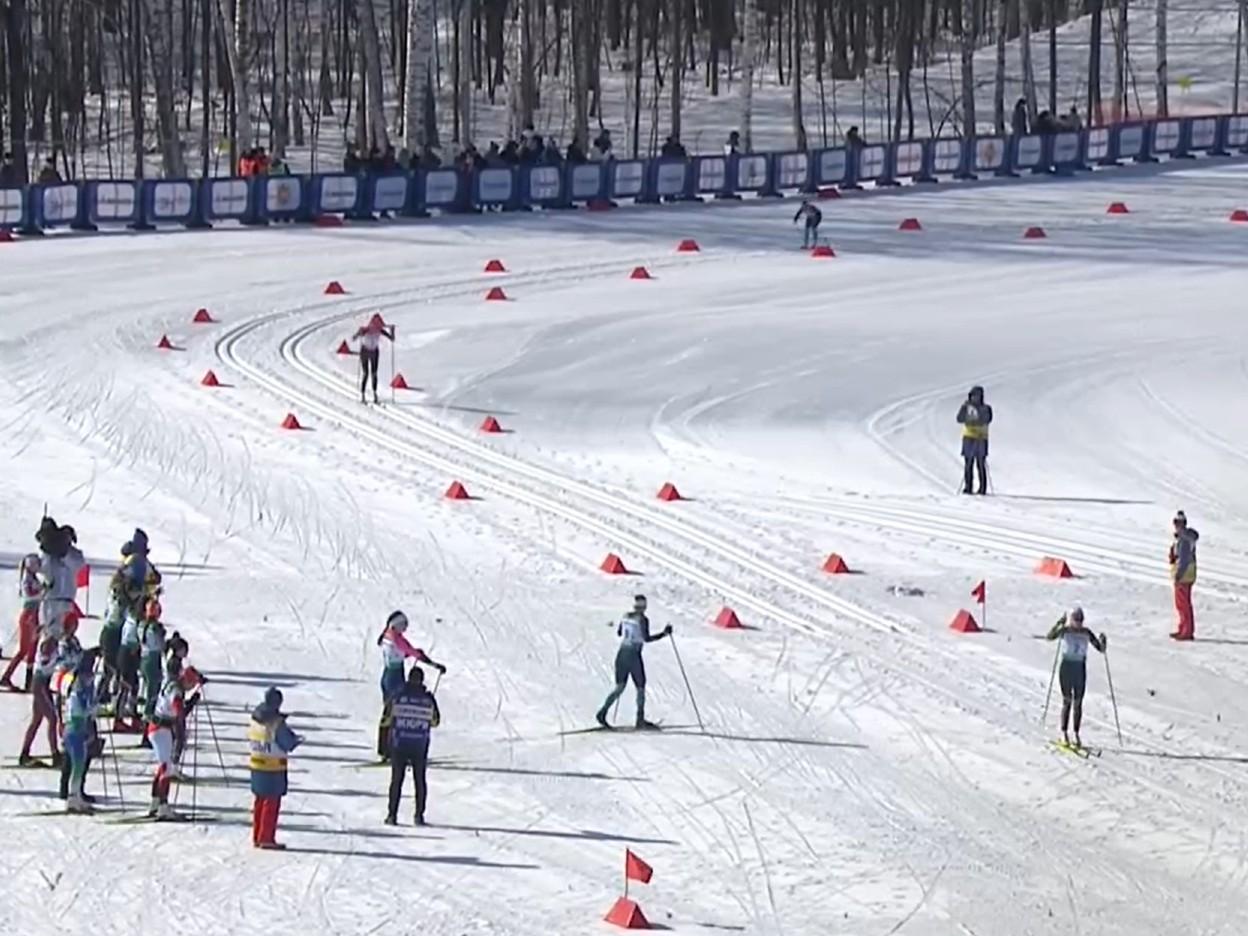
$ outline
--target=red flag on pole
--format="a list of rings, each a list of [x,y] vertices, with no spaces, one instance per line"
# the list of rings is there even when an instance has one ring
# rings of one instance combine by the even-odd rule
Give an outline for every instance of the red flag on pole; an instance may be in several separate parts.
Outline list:
[[[76,579],[76,589],[88,588],[90,584],[91,569],[90,565],[83,564],[77,572]]]
[[[653,873],[652,867],[629,850],[626,850],[626,879],[636,880],[642,883],[649,883]]]
[[[981,581],[971,592],[972,597],[981,605],[986,603],[986,581]]]

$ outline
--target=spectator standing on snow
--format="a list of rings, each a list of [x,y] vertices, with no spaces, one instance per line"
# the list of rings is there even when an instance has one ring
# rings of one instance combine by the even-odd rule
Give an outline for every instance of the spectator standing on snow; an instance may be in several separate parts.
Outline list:
[[[1083,748],[1080,736],[1082,716],[1082,703],[1086,688],[1086,658],[1089,644],[1103,654],[1106,650],[1108,637],[1104,634],[1097,636],[1085,627],[1083,609],[1076,607],[1062,616],[1046,636],[1047,641],[1061,640],[1060,655],[1060,666],[1058,671],[1059,685],[1062,693],[1061,728],[1065,745],[1071,747],[1069,732],[1073,712],[1074,749]]]
[[[734,130],[730,132],[727,141],[724,146],[724,155],[728,156],[739,155],[741,148],[740,133]]]
[[[1012,132],[1014,136],[1024,136],[1028,135],[1029,129],[1029,124],[1027,103],[1025,98],[1019,98],[1013,111],[1012,120]]]
[[[1185,641],[1194,640],[1194,612],[1192,602],[1192,590],[1197,578],[1197,556],[1196,545],[1199,538],[1198,532],[1189,526],[1184,511],[1176,512],[1173,522],[1174,533],[1168,556],[1171,578],[1174,584],[1174,602],[1178,617],[1178,629],[1170,635],[1174,640]]]
[[[818,246],[818,229],[822,219],[822,211],[808,199],[804,199],[793,219],[793,223],[797,223],[799,219],[804,219],[803,242],[803,248]]]
[[[849,150],[855,152],[860,150],[866,145],[866,141],[863,139],[857,126],[851,126],[846,135],[846,145]]]
[[[399,804],[408,767],[413,771],[415,791],[415,824],[422,827],[425,823],[425,812],[427,801],[427,786],[426,777],[431,729],[440,725],[440,713],[435,697],[425,686],[423,670],[414,663],[407,677],[406,684],[390,702],[392,719],[390,737],[391,774],[386,825],[396,825]]]
[[[56,167],[55,155],[48,157],[37,178],[38,184],[55,184],[63,181],[61,176]]]
[[[280,811],[281,800],[288,792],[288,757],[304,741],[287,726],[285,714],[280,711],[283,700],[282,693],[275,687],[270,687],[266,692],[263,700],[253,711],[248,732],[251,787],[254,799],[253,810],[253,846],[267,850],[282,850],[286,846],[276,842],[275,837]]]
[[[646,615],[647,601],[645,595],[635,595],[633,611],[624,616],[617,626],[617,634],[621,639],[615,661],[615,685],[596,715],[597,723],[604,728],[611,728],[606,716],[613,705],[623,694],[631,677],[635,687],[637,704],[635,725],[638,730],[652,730],[659,727],[645,719],[645,694],[646,678],[643,656],[644,645],[671,635],[673,628],[669,625],[657,635],[651,635],[649,619]]]
[[[958,411],[956,421],[963,426],[961,451],[964,462],[964,481],[962,493],[986,495],[988,486],[987,467],[989,427],[993,418],[992,407],[984,402],[984,387],[974,386]],[[975,491],[973,483],[976,470],[979,476],[979,489]]]

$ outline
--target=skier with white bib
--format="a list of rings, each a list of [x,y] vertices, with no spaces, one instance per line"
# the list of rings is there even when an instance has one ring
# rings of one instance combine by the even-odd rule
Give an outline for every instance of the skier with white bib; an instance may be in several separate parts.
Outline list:
[[[405,636],[409,621],[403,611],[394,611],[387,619],[385,629],[376,641],[382,652],[383,670],[380,682],[383,704],[382,714],[379,723],[377,743],[378,755],[384,762],[389,760],[391,747],[389,733],[392,722],[391,704],[408,683],[405,673],[405,660],[411,658],[417,663],[423,663],[445,674],[446,667],[430,658],[422,649],[412,645]]]
[[[380,352],[380,341],[383,336],[393,343],[395,339],[395,327],[386,325],[379,314],[375,314],[367,324],[356,331],[352,339],[360,342],[361,381],[360,386],[361,402],[366,403],[366,391],[371,378],[374,404],[380,403],[378,395],[378,372]]]
[[[39,624],[42,632],[59,639],[61,624],[65,614],[73,608],[77,590],[77,576],[85,561],[83,554],[76,546],[76,533],[71,526],[58,526],[52,518],[44,517],[36,537],[41,548],[39,576],[44,588],[39,614]]]
[[[669,624],[658,635],[651,635],[649,618],[645,615],[647,601],[645,595],[635,595],[633,610],[624,616],[617,626],[617,634],[621,639],[615,662],[615,686],[596,715],[596,720],[601,727],[608,729],[612,727],[607,720],[607,715],[611,707],[623,694],[631,677],[636,690],[637,705],[635,726],[639,730],[655,730],[659,726],[645,719],[645,694],[646,678],[643,656],[644,645],[672,635],[672,628]]]
[[[1098,636],[1085,627],[1083,609],[1076,607],[1067,614],[1063,614],[1046,636],[1047,641],[1061,640],[1058,676],[1063,699],[1061,714],[1061,726],[1064,745],[1069,748],[1082,749],[1080,734],[1082,718],[1082,703],[1086,687],[1086,662],[1089,644],[1102,654],[1106,652],[1108,636],[1103,633]],[[1072,710],[1075,741],[1072,746],[1068,730],[1071,721]]]

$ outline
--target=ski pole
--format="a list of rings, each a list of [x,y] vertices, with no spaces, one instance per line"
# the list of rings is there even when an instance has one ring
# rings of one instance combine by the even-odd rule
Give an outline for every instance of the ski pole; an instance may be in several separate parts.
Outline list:
[[[102,735],[99,729],[98,717],[94,719],[95,727],[95,740],[99,742],[100,752],[99,756],[103,793],[106,800],[108,797],[108,774],[103,755]]]
[[[224,781],[226,786],[230,786],[230,780],[227,769],[224,763],[224,759],[211,713],[211,707],[205,695],[201,695],[201,699],[208,721],[219,764],[222,771]]]
[[[197,787],[198,735],[199,705],[195,706],[192,729],[192,765],[191,774],[192,796],[192,817],[197,819]]]
[[[675,641],[673,632],[668,634],[672,646],[693,707],[700,731],[704,731],[704,725],[693,693]]]
[[[391,324],[391,381],[392,405],[396,400],[396,389],[394,385],[394,379],[396,375],[396,353],[395,342],[396,329],[395,325]]]
[[[1047,719],[1047,713],[1050,706],[1051,694],[1057,671],[1059,658],[1061,647],[1060,641],[1055,649],[1053,666],[1041,720],[1042,726]]]
[[[1111,698],[1111,703],[1114,715],[1117,734],[1120,748],[1123,746],[1123,740],[1119,718],[1119,716],[1108,658],[1107,649],[1103,654],[1107,676],[1107,682]]]
[[[443,673],[439,671],[435,680],[434,686],[431,694],[436,695]]]
[[[114,763],[115,776],[118,792],[118,796],[122,813],[126,811],[124,796],[117,753],[115,744],[112,733],[108,733],[109,743]]]

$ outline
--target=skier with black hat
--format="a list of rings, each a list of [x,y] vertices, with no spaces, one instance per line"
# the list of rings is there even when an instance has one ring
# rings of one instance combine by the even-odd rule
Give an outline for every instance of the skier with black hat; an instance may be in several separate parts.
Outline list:
[[[1064,746],[1080,751],[1083,747],[1080,735],[1082,716],[1082,704],[1086,688],[1086,661],[1089,644],[1103,655],[1107,647],[1107,635],[1103,633],[1099,636],[1085,627],[1083,610],[1078,606],[1060,618],[1046,636],[1047,641],[1061,640],[1058,678],[1063,700],[1061,714],[1061,726]],[[1075,741],[1071,746],[1069,730],[1073,726]]]
[[[425,686],[423,670],[417,665],[413,664],[407,676],[406,684],[390,702],[392,721],[390,732],[391,774],[386,825],[396,825],[399,803],[406,774],[409,766],[413,772],[415,788],[415,825],[424,825],[427,796],[426,776],[431,729],[440,725],[440,713],[435,697]]]
[[[669,623],[658,635],[651,635],[649,619],[646,615],[647,601],[644,595],[639,594],[634,597],[633,610],[624,616],[617,625],[617,634],[621,639],[615,661],[615,686],[596,715],[596,720],[601,727],[608,729],[612,727],[607,720],[607,715],[611,707],[623,694],[631,677],[635,687],[637,703],[635,727],[640,730],[652,730],[659,727],[645,719],[645,696],[646,676],[643,657],[643,651],[645,644],[670,636],[673,630]]]

